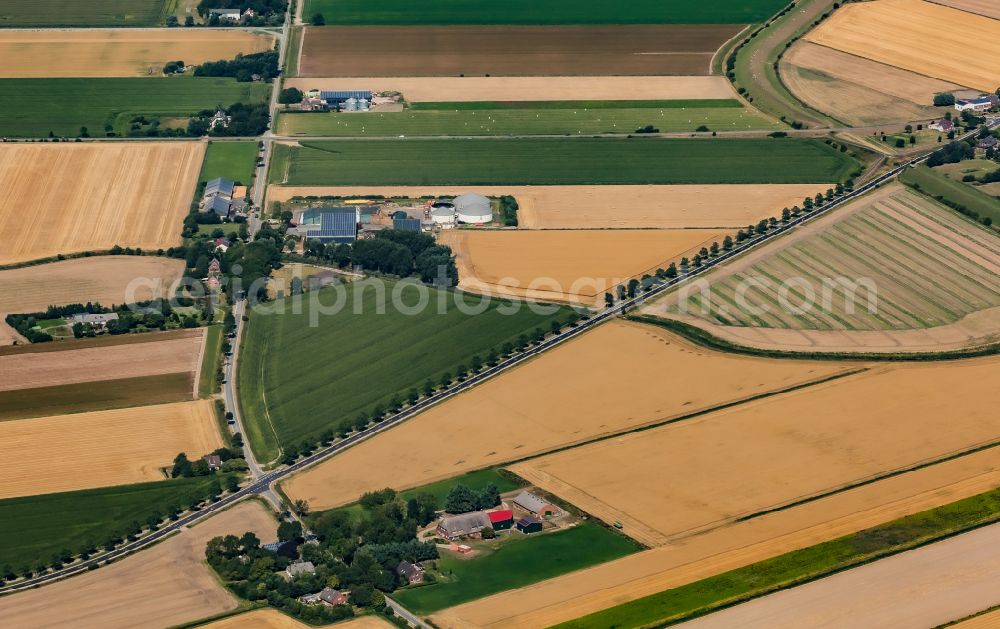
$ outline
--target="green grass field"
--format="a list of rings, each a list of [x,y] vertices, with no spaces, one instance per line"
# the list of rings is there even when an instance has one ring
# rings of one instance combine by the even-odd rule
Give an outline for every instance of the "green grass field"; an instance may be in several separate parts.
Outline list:
[[[616,559],[639,550],[639,546],[629,539],[591,522],[583,522],[571,529],[548,534],[523,535],[515,532],[493,552],[473,559],[459,559],[451,555],[445,555],[437,561],[439,569],[449,575],[451,581],[399,591],[394,595],[398,602],[417,614],[425,614],[507,590],[522,587],[570,572]]]
[[[985,193],[965,183],[948,178],[935,170],[923,165],[906,170],[900,177],[901,181],[933,197],[942,197],[948,201],[962,205],[983,217],[990,217],[994,226],[1000,226],[1000,199]]]
[[[336,314],[328,314],[312,300],[331,308],[338,301],[335,288],[308,292],[298,315],[293,312],[294,304],[290,299],[281,313],[252,315],[242,346],[237,375],[247,437],[259,458],[266,461],[276,457],[279,446],[298,445],[304,438],[314,441],[325,429],[339,429],[341,422],[354,420],[361,411],[368,412],[377,404],[386,404],[395,393],[403,400],[410,388],[421,387],[428,378],[436,383],[447,370],[454,376],[456,366],[464,363],[467,368],[474,354],[484,359],[489,351],[539,327],[548,332],[552,319],[566,320],[570,311],[559,307],[554,314],[535,314],[524,306],[508,316],[497,309],[503,303],[495,299],[482,314],[465,314],[455,306],[455,298],[470,308],[484,303],[480,297],[427,289],[431,305],[411,316],[395,308],[390,297],[396,289],[406,304],[417,304],[418,288],[386,281],[385,313],[376,313],[376,288],[355,283],[345,286],[344,308]],[[438,315],[438,300],[443,300],[447,307]],[[318,325],[309,326],[314,316]]]
[[[649,125],[664,133],[677,132],[693,132],[703,126],[716,131],[779,129],[784,126],[752,110],[738,106],[684,108],[666,107],[613,108],[609,107],[530,108],[510,107],[488,109],[477,107],[495,103],[467,103],[474,106],[448,109],[415,107],[401,112],[283,114],[279,117],[279,133],[289,135],[363,137],[428,136],[513,135],[631,133]]]
[[[212,477],[197,477],[114,487],[0,500],[0,566],[10,566],[17,569],[34,565],[36,561],[48,562],[54,554],[66,550],[76,553],[87,546],[103,544],[110,535],[123,532],[130,523],[135,521],[145,528],[145,519],[154,512],[165,514],[170,504],[185,509],[194,498],[204,496]]]
[[[0,4],[0,27],[99,27],[119,26],[123,27],[164,26],[168,8],[177,0],[101,0],[97,2],[90,2],[58,0],[3,0]]]
[[[778,590],[787,588],[995,521],[1000,520],[1000,489],[988,492],[903,518],[841,538],[789,553],[683,586],[642,598],[558,625],[562,629],[604,629],[610,627],[660,626],[707,614],[714,610]]]
[[[257,163],[258,145],[257,141],[212,141],[208,145],[199,180],[205,182],[218,177],[223,177],[234,180],[241,185],[248,185],[252,182]]]
[[[1000,254],[1000,242],[981,228],[927,198],[902,189],[887,200],[872,203],[847,218],[793,243],[775,242],[768,255],[749,268],[711,279],[710,307],[700,292],[693,292],[687,301],[687,313],[720,325],[813,330],[892,330],[923,329],[955,322],[969,314],[1000,305],[1000,278],[984,267],[976,251],[985,248]],[[825,280],[839,277],[870,282],[876,293],[874,313],[869,310],[868,289],[858,288],[851,313],[843,287],[832,289],[829,309],[821,304]],[[810,301],[816,305],[799,314],[781,306],[779,287],[793,278],[802,283],[789,283],[789,303],[796,305]],[[756,312],[740,306],[739,289],[751,278],[771,284],[769,288],[754,288],[744,293],[744,299]],[[929,236],[925,223],[951,235],[953,242]]]
[[[192,385],[191,376],[187,373],[176,373],[104,381],[21,389],[0,392],[0,421],[62,414],[94,411],[183,401],[191,399]]]
[[[199,396],[204,398],[210,396],[217,391],[219,386],[218,377],[218,368],[221,360],[222,328],[221,323],[207,326],[204,354],[204,358],[200,367],[199,386]]]
[[[271,168],[272,183],[281,182],[291,185],[407,185],[452,184],[460,185],[549,184],[703,184],[726,183],[817,183],[842,181],[860,169],[857,161],[815,139],[729,139],[585,138],[563,139],[539,138],[535,139],[465,140],[429,139],[308,141],[300,147],[276,146],[276,164]]]
[[[366,24],[396,25],[415,24],[686,24],[722,24],[762,22],[788,3],[784,0],[717,0],[699,3],[686,0],[638,0],[622,5],[594,0],[548,0],[544,2],[521,0],[497,3],[486,0],[436,0],[419,4],[402,0],[383,0],[375,4],[364,0],[306,0],[303,15],[308,19],[316,13],[322,13],[327,24],[351,25]]]
[[[228,78],[200,78],[196,77],[152,78],[92,78],[0,79],[0,135],[16,137],[47,137],[50,131],[58,136],[76,137],[85,126],[92,137],[105,137],[105,125],[111,125],[117,134],[122,135],[127,131],[130,118],[135,115],[186,116],[222,104],[227,105],[237,102],[262,102],[267,99],[271,86],[263,83],[240,83]]]

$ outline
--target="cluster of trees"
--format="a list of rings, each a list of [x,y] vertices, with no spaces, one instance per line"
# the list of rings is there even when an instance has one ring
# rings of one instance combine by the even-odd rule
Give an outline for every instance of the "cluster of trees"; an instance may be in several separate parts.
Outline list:
[[[168,75],[182,73],[184,72],[186,67],[184,62],[181,59],[176,61],[170,61],[165,64],[163,68],[162,73]]]
[[[185,477],[204,476],[214,473],[209,467],[204,458],[199,458],[192,462],[187,458],[186,454],[182,452],[175,457],[170,473],[171,478]],[[223,463],[221,471],[225,473],[246,471],[248,467],[243,455],[242,447],[221,447],[209,454],[219,456]],[[227,481],[230,485],[226,486],[229,491],[235,491],[238,487],[238,479],[234,476],[230,476]]]
[[[250,9],[255,13],[252,17],[244,17],[241,21],[241,25],[257,26],[280,25],[284,20],[284,15],[288,7],[288,0],[200,0],[197,9],[201,16],[209,15],[210,9],[239,9],[243,13]],[[234,25],[234,23],[227,20],[223,21],[210,17],[208,21],[209,26],[217,26]],[[191,26],[186,21],[185,26]]]
[[[947,144],[930,155],[926,163],[930,167],[951,163],[957,163],[966,159],[972,159],[975,155],[975,149],[970,143],[963,141],[954,141]]]
[[[953,106],[956,101],[955,95],[949,92],[942,93],[934,94],[933,101],[933,106]]]
[[[234,78],[239,82],[249,82],[253,80],[253,75],[258,75],[262,81],[271,81],[279,72],[278,51],[266,51],[257,53],[239,54],[233,59],[204,62],[197,66],[193,72],[194,76],[203,77],[229,77]]]
[[[305,255],[344,268],[359,266],[366,270],[403,277],[417,276],[426,283],[443,283],[449,287],[458,283],[458,273],[454,261],[454,256],[450,248],[436,243],[432,236],[418,232],[390,230],[382,230],[373,239],[357,241],[353,244],[327,245],[315,240],[308,241],[305,246]]]
[[[296,104],[302,102],[304,95],[302,91],[294,87],[283,88],[279,93],[278,102],[285,105],[292,104]]]
[[[518,218],[517,214],[519,207],[515,197],[508,195],[502,195],[500,198],[500,219],[504,226],[518,226]]]
[[[445,499],[445,510],[450,513],[458,514],[481,510],[497,506],[501,501],[500,492],[496,485],[491,483],[482,490],[477,491],[461,484],[452,487]]]
[[[230,119],[227,125],[221,125],[211,126],[211,120],[217,110],[203,110],[194,115],[188,122],[187,136],[200,137],[207,135],[224,137],[229,136],[255,136],[263,134],[266,130],[270,122],[268,103],[255,103],[249,104],[237,102],[224,109]]]
[[[359,516],[345,510],[328,511],[308,517],[310,529],[316,534],[318,543],[299,546],[302,559],[313,563],[316,568],[315,574],[304,574],[289,580],[278,574],[295,559],[263,550],[258,539],[251,532],[238,537],[232,535],[214,538],[206,547],[207,560],[234,593],[245,599],[270,605],[304,620],[328,622],[353,616],[351,606],[305,605],[298,599],[327,587],[350,591],[348,603],[355,606],[382,609],[385,605],[384,594],[406,584],[395,574],[395,567],[403,560],[414,562],[437,559],[438,553],[435,544],[418,542],[415,535],[422,519],[426,521],[428,509],[433,520],[434,498],[425,494],[404,503],[392,489],[365,494],[361,498],[362,512]],[[277,539],[302,544],[301,527],[296,523],[284,522],[279,527]]]

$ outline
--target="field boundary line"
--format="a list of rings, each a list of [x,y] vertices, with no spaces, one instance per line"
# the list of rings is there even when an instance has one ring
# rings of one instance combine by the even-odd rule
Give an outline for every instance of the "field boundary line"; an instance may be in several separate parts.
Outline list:
[[[193,384],[192,399],[198,399],[200,386],[201,374],[203,367],[208,337],[208,329],[206,325],[199,329],[202,331],[200,349],[193,378]]]

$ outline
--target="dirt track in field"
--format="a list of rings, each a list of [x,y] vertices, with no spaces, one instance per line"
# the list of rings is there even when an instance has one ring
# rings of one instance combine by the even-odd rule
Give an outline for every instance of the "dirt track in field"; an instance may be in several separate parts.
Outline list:
[[[270,186],[267,201],[286,201],[296,196],[332,196],[373,195],[418,197],[427,196],[454,196],[471,190],[489,196],[511,195],[517,198],[519,227],[527,229],[726,228],[741,228],[765,218],[780,216],[781,209],[801,202],[803,198],[826,190],[829,186],[816,184],[762,185],[723,184],[719,185],[627,185],[605,186],[486,186],[472,187],[450,186],[384,187],[370,186],[332,187],[294,187]]]
[[[480,231],[459,229],[442,232],[438,241],[451,247],[456,256],[460,287],[474,292],[591,304],[603,299],[604,292],[643,274],[652,274],[684,256],[690,256],[715,241],[721,243],[729,231],[688,229],[668,230],[530,230]]]
[[[106,347],[71,349],[67,351],[0,355],[0,391],[23,389],[184,372],[194,373],[199,367],[199,358],[204,335],[203,329],[186,331],[180,338],[173,337],[169,340],[158,340],[153,333],[147,335],[147,342],[125,344]]]
[[[736,98],[729,82],[723,76],[594,76],[494,77],[468,76],[464,77],[449,77],[289,78],[284,81],[285,87],[296,87],[304,91],[312,89],[369,90],[374,92],[400,91],[408,102],[465,102],[488,101],[631,100],[723,99]]]
[[[222,586],[204,561],[205,544],[213,537],[252,531],[262,540],[274,539],[277,523],[270,511],[258,502],[249,501],[222,512],[152,547],[109,566],[37,589],[4,597],[0,601],[0,615],[11,627],[45,627],[51,629],[143,629],[181,625],[237,608],[237,599]]]
[[[181,260],[156,257],[102,256],[62,261],[47,264],[0,271],[0,345],[9,345],[18,336],[3,320],[6,314],[44,311],[48,305],[64,305],[74,303],[98,302],[107,306],[126,303],[129,284],[135,280],[142,282],[135,284],[134,301],[141,301],[164,295],[183,273],[185,263]]]
[[[402,489],[444,479],[469,471],[541,453],[558,447],[695,412],[699,410],[821,379],[857,368],[849,363],[790,362],[738,357],[697,348],[660,328],[633,323],[612,321],[512,371],[415,418],[289,480],[283,487],[291,497],[307,499],[313,509],[324,509],[352,502],[363,492],[387,486]]]
[[[839,626],[863,627],[867,629],[892,629],[900,627],[936,627],[986,608],[1000,605],[1000,523],[970,532],[791,589],[779,592],[679,625],[685,629],[769,629],[773,627],[795,627],[799,629],[816,629]]]
[[[804,38],[808,41],[928,76],[989,92],[995,91],[1000,84],[1000,65],[986,61],[1000,58],[1000,21],[920,0],[880,0],[845,5]]]
[[[993,448],[827,496],[813,501],[676,540],[670,544],[612,562],[465,604],[434,614],[436,625],[447,628],[530,626],[549,626],[802,548],[816,544],[1000,487],[1000,454]],[[667,490],[682,489],[690,479],[698,480],[697,473],[685,472],[684,483],[671,483]],[[705,465],[721,460],[713,456]]]
[[[488,75],[492,76],[641,75],[708,75],[713,54],[742,29],[737,25],[626,25],[622,26],[366,26],[305,28],[299,75],[323,77]]]
[[[934,108],[932,104],[935,93],[962,89],[959,85],[921,75],[806,41],[800,40],[782,57],[780,70],[783,81],[796,96],[814,108],[849,124],[868,125],[932,118],[942,115],[946,108]]]
[[[266,608],[230,617],[200,626],[200,629],[311,629],[312,625],[307,625],[288,616],[272,608]],[[335,627],[339,629],[389,629],[394,626],[375,615],[368,615],[332,625],[321,625],[321,627]]]
[[[570,450],[512,466],[512,471],[609,523],[625,521],[627,534],[638,530],[640,542],[655,546],[733,523],[737,519],[792,503],[918,463],[935,460],[991,442],[1000,432],[1000,418],[987,401],[1000,394],[1000,361],[995,359],[948,364],[884,368],[716,413],[704,417]],[[644,478],[685,479],[684,483],[642,484]],[[808,468],[809,474],[795,473]]]
[[[181,228],[194,192],[206,145],[202,142],[118,142],[98,144],[0,144],[0,264],[9,264],[82,251],[108,249],[115,245],[156,249],[179,245]]]
[[[159,468],[170,465],[178,452],[186,452],[192,460],[223,446],[212,400],[197,401],[0,422],[0,477],[5,478],[0,490],[0,498],[42,494],[159,480],[164,478]],[[38,456],[49,452],[52,456]]]
[[[993,0],[929,0],[930,2],[981,15],[997,19],[1000,19],[1000,6]]]
[[[200,28],[196,29],[103,29],[81,30],[7,30],[0,32],[0,78],[55,77],[100,77],[161,76],[163,66],[169,61],[181,60],[190,65],[234,57],[239,53],[246,54],[270,50],[275,42],[273,36],[237,30]]]

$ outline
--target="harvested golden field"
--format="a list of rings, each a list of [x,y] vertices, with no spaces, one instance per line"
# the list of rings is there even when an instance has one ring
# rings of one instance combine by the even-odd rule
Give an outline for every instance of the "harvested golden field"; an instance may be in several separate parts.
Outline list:
[[[108,249],[115,245],[156,249],[179,245],[182,220],[187,213],[195,187],[206,145],[201,142],[117,142],[73,144],[0,144],[0,265],[83,251]]]
[[[930,2],[981,15],[997,19],[1000,19],[1000,6],[993,0],[929,0]],[[996,624],[1000,625],[1000,621]]]
[[[0,355],[0,392],[24,389],[184,372],[192,373],[199,368],[199,359],[204,336],[204,329],[181,331],[177,333],[151,333],[138,336],[140,342],[94,347],[72,344],[65,345],[67,351],[29,352]]]
[[[669,229],[692,228],[741,228],[772,216],[780,216],[782,208],[801,203],[803,198],[826,190],[830,186],[821,184],[789,184],[767,185],[720,184],[716,185],[626,185],[604,186],[486,186],[472,187],[450,186],[378,187],[373,186],[319,187],[270,186],[267,201],[286,201],[296,196],[327,196],[382,195],[389,197],[455,196],[471,190],[489,196],[511,195],[517,198],[519,227],[527,229],[563,229],[648,228]]]
[[[1000,463],[994,450],[988,450],[868,484],[778,511],[685,538],[664,546],[523,588],[505,592],[434,614],[434,623],[443,628],[472,627],[549,626],[633,600],[832,539],[1000,487]]]
[[[818,110],[850,124],[868,125],[936,117],[947,109],[932,107],[935,93],[962,89],[959,85],[921,75],[806,41],[800,40],[781,58],[780,71],[783,80],[796,97]]]
[[[919,464],[964,452],[995,440],[1000,428],[1000,417],[988,402],[1000,393],[1000,360],[994,359],[958,363],[882,368],[645,432],[627,435],[517,464],[512,471],[607,522],[623,521],[626,533],[651,546],[660,546],[758,514]],[[685,478],[683,483],[645,484],[648,478]]]
[[[204,625],[199,625],[199,629],[309,629],[316,625],[307,625],[292,618],[272,608],[256,610],[208,623]],[[369,615],[330,625],[319,625],[325,627],[336,627],[340,629],[388,629],[394,626],[378,617]]]
[[[388,486],[403,489],[610,434],[691,414],[710,408],[842,374],[858,367],[847,363],[792,362],[740,357],[697,348],[658,327],[614,320],[515,369],[290,479],[283,487],[290,496],[308,500],[313,509],[324,509],[352,502],[363,492]]]
[[[170,289],[183,273],[185,261],[158,257],[103,256],[62,261],[36,266],[0,271],[0,346],[12,344],[19,337],[3,320],[6,314],[44,311],[48,305],[62,305],[92,301],[108,305],[125,303],[130,293],[128,287],[133,280],[146,280],[132,292],[135,302],[168,295]]]
[[[152,547],[109,566],[40,588],[4,597],[0,601],[0,615],[11,627],[45,627],[53,629],[145,629],[151,627],[169,627],[189,623],[237,608],[238,600],[222,586],[204,560],[205,543],[215,536],[253,531],[260,539],[274,539],[277,523],[271,512],[258,501],[245,501]]]
[[[178,452],[185,452],[193,459],[223,446],[212,400],[197,401],[0,422],[0,454],[4,482],[0,488],[0,498],[6,498],[159,480],[165,478],[159,468],[170,465]],[[58,456],[39,456],[40,452],[58,453]]]
[[[853,3],[843,7],[805,36],[808,41],[879,62],[992,93],[1000,85],[1000,66],[987,60],[1000,58],[1000,21],[920,0],[878,0],[873,2]]]
[[[994,629],[1000,626],[1000,609],[996,610],[979,615],[951,626],[951,629]]]
[[[57,77],[97,77],[160,76],[167,61],[182,60],[189,65],[222,59],[231,59],[239,53],[245,54],[270,50],[274,44],[274,36],[233,29],[200,29],[104,29],[82,30],[9,30],[0,32],[0,56],[5,62],[0,68],[0,78]]]
[[[312,89],[369,90],[375,92],[400,91],[408,102],[540,101],[570,101],[585,98],[591,100],[666,100],[689,99],[730,99],[736,96],[727,79],[721,76],[554,76],[550,77],[409,77],[347,78],[289,78],[284,81],[285,87],[296,87],[304,91]]]
[[[479,231],[461,229],[442,232],[438,241],[451,247],[455,254],[461,288],[481,293],[592,304],[603,299],[604,292],[643,274],[653,274],[658,267],[666,268],[671,261],[678,261],[717,241],[721,244],[728,231],[688,229],[668,230],[536,230]]]

